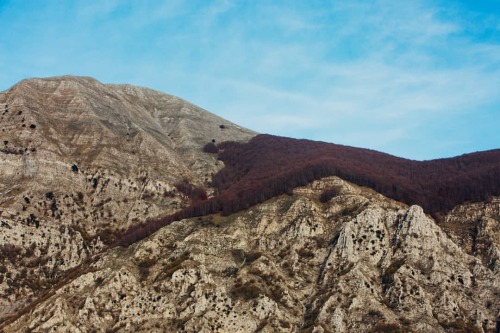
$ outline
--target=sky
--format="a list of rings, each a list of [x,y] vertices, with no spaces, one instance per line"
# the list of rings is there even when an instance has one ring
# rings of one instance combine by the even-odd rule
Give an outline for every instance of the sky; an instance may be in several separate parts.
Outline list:
[[[24,78],[66,75],[91,76],[104,83],[126,83],[147,87],[180,97],[228,120],[261,133],[323,141],[372,149],[411,159],[423,160],[455,156],[470,152],[500,148],[500,0],[421,0],[279,1],[263,0],[245,1],[187,0],[183,1],[71,0],[0,0],[0,91],[5,90]]]

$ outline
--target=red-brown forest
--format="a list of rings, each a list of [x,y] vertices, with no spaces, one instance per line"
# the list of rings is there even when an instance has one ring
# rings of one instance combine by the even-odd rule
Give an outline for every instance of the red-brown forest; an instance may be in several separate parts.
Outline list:
[[[410,204],[417,204],[423,207],[426,212],[436,215],[445,213],[458,204],[468,201],[482,201],[493,195],[500,195],[500,149],[468,154],[457,157],[427,161],[415,161],[401,158],[371,150],[307,140],[300,140],[267,135],[258,135],[247,143],[225,142],[218,145],[219,151],[218,158],[224,162],[225,167],[213,177],[212,185],[216,188],[218,194],[210,199],[193,201],[190,206],[175,214],[138,226],[133,227],[119,237],[121,245],[127,245],[143,238],[171,222],[180,219],[220,212],[225,215],[240,211],[278,195],[289,193],[296,187],[326,176],[336,176],[359,185],[369,187],[386,196]]]

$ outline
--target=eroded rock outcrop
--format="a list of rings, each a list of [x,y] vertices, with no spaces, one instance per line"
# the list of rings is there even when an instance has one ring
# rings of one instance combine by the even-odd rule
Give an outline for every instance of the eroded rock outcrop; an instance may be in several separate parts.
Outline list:
[[[225,217],[214,215],[175,222],[146,239],[126,249],[118,248],[102,256],[88,271],[61,288],[51,297],[37,305],[32,312],[6,327],[6,332],[15,332],[26,326],[33,332],[47,332],[51,329],[72,332],[111,331],[262,332],[376,332],[389,331],[412,332],[494,332],[499,309],[500,278],[477,258],[466,253],[418,206],[407,207],[371,191],[332,177],[296,189],[293,195],[278,197],[239,213]],[[333,185],[340,187],[340,194],[324,204],[317,200],[322,190]]]
[[[203,153],[203,146],[211,141],[236,140],[249,140],[254,134],[179,98],[148,89],[124,85],[106,85],[90,78],[65,76],[53,78],[25,80],[0,94],[0,263],[0,286],[0,320],[6,315],[14,313],[18,303],[24,305],[28,298],[37,296],[58,281],[68,269],[76,267],[103,248],[102,242],[109,242],[113,233],[152,218],[172,213],[189,204],[189,198],[178,190],[178,182],[205,187],[212,174],[222,167],[215,154]]]

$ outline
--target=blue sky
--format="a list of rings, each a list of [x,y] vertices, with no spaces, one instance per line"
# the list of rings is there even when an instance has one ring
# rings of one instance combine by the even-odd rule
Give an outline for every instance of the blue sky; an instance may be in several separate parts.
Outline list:
[[[105,83],[128,83],[148,87],[181,97],[229,120],[260,132],[370,148],[413,159],[432,159],[500,147],[500,1],[412,1],[263,1],[156,1],[80,0],[10,1],[0,0],[0,90],[5,90],[23,78],[69,74],[91,76]]]

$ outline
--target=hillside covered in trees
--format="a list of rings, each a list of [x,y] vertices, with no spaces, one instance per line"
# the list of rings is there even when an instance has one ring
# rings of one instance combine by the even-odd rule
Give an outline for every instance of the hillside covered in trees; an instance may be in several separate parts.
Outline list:
[[[225,167],[213,176],[212,184],[216,191],[216,195],[208,199],[199,195],[193,198],[190,206],[176,213],[157,220],[149,221],[145,224],[132,227],[119,237],[121,245],[127,245],[150,234],[170,222],[184,218],[216,213],[227,215],[243,210],[278,195],[289,193],[296,187],[327,176],[336,176],[359,185],[369,187],[386,196],[408,204],[417,204],[423,207],[426,212],[438,217],[457,205],[467,201],[483,201],[494,195],[500,195],[500,149],[463,155],[458,157],[426,161],[414,161],[371,150],[307,140],[300,140],[269,135],[258,135],[247,143],[223,142],[217,146],[218,158],[224,162]]]
[[[220,150],[219,157],[225,164],[225,168],[215,175],[214,184],[220,193],[230,193],[236,198],[247,198],[233,208],[227,203],[223,208],[226,213],[238,210],[244,206],[251,205],[267,197],[285,193],[295,187],[322,177],[334,175],[358,185],[369,187],[386,196],[410,204],[419,204],[428,213],[444,213],[458,204],[468,201],[486,200],[489,195],[500,195],[500,149],[468,154],[457,157],[427,161],[414,161],[371,150],[314,141],[293,139],[268,135],[259,135],[247,143],[226,142],[219,145]]]

